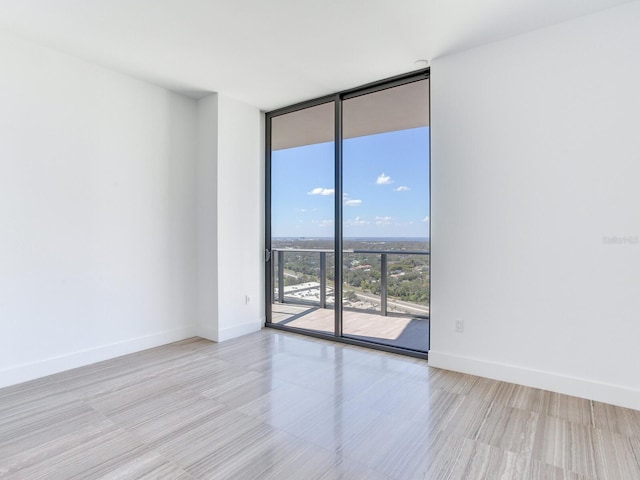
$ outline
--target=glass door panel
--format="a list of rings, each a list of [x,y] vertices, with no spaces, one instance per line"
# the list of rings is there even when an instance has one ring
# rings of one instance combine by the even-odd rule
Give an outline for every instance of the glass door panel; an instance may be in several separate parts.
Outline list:
[[[429,80],[420,80],[343,100],[343,241],[345,252],[343,258],[343,335],[350,338],[423,352],[428,351],[429,325],[429,128]]]
[[[334,101],[276,116],[271,118],[271,186],[271,216],[270,261],[272,284],[271,323],[289,327],[330,334],[334,334],[334,295],[333,280],[334,276],[335,182],[335,118]]]

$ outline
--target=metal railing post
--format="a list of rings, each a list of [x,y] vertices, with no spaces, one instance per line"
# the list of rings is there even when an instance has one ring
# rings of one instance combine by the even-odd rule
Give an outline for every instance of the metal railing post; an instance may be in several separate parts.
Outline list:
[[[284,303],[284,251],[278,251],[278,300],[280,303]]]
[[[326,252],[320,252],[320,308],[325,309],[326,307]]]
[[[381,253],[381,288],[380,292],[381,298],[381,313],[383,316],[387,316],[387,253]]]
[[[269,296],[269,303],[270,305],[274,304],[274,299],[275,301],[274,294],[275,286],[274,281],[275,275],[274,277],[275,269],[275,262],[272,256],[269,262],[270,276],[269,291],[270,289]]]

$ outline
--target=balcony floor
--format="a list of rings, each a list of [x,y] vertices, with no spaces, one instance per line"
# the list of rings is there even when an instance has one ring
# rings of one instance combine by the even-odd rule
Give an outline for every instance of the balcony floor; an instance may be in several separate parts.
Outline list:
[[[427,351],[429,333],[429,319],[394,316],[383,316],[379,314],[357,311],[343,310],[343,335],[352,338],[397,347],[421,351]],[[275,324],[333,334],[334,328],[334,310],[302,305],[274,303],[272,307],[272,322]]]

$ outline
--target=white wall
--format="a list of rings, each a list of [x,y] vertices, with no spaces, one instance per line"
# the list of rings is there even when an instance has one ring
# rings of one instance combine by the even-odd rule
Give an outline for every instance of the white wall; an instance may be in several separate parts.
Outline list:
[[[638,128],[640,105],[640,3],[634,3],[462,53],[432,61],[432,333],[430,365],[492,377],[640,409],[640,361],[637,354],[640,335],[640,146]],[[606,244],[602,238],[618,236],[624,244]],[[464,333],[455,333],[455,320],[464,320]]]
[[[264,203],[263,116],[258,109],[220,94],[212,94],[198,101],[198,298],[198,335],[216,341],[221,341],[258,330],[264,325],[264,220],[263,207]]]
[[[260,329],[264,324],[264,186],[263,116],[258,109],[220,94],[218,100],[219,127],[218,136],[218,275],[219,282],[218,339],[220,341]]]
[[[217,170],[218,156],[218,96],[215,92],[197,101],[198,128],[197,141],[197,299],[197,332],[199,336],[215,341],[218,340],[218,188],[218,174]]]
[[[196,247],[196,104],[193,100],[6,35],[0,35],[0,283],[0,387],[110,357],[188,337],[195,333]]]

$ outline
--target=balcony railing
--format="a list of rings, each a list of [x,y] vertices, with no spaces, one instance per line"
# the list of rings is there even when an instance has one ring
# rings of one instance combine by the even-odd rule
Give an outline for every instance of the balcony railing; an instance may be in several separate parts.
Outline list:
[[[330,249],[309,249],[291,248],[279,249],[275,248],[271,250],[277,259],[277,268],[272,261],[272,268],[276,268],[277,272],[272,271],[272,278],[277,275],[277,302],[281,303],[285,303],[284,279],[285,277],[285,253],[312,253],[319,254],[319,304],[320,308],[327,308],[327,254],[331,254],[335,252]],[[423,251],[389,250],[363,250],[345,249],[342,254],[355,254],[380,255],[380,314],[384,316],[388,316],[388,255],[415,255],[428,256],[431,252]],[[272,297],[272,304],[275,298]],[[412,302],[406,302],[408,305]]]

